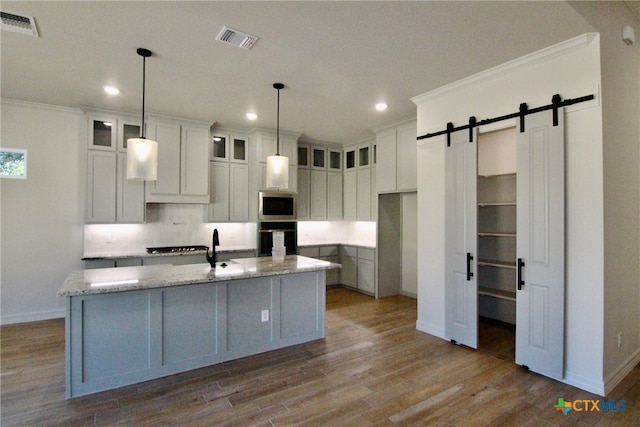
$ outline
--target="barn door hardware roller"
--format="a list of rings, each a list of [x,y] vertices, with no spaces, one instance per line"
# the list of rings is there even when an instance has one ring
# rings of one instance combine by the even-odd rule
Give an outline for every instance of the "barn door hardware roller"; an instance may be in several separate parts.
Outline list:
[[[517,112],[497,117],[485,119],[477,121],[475,116],[470,116],[468,124],[455,127],[452,122],[448,122],[446,129],[441,131],[430,133],[417,137],[417,141],[442,135],[446,135],[447,146],[451,146],[451,134],[457,131],[469,129],[469,142],[473,142],[473,128],[505,120],[519,118],[520,133],[525,131],[525,116],[547,110],[553,110],[553,125],[558,126],[558,117],[560,108],[571,105],[592,100],[596,97],[593,95],[588,95],[576,98],[563,100],[559,94],[553,95],[551,104],[531,109],[529,109],[526,103],[521,103]]]

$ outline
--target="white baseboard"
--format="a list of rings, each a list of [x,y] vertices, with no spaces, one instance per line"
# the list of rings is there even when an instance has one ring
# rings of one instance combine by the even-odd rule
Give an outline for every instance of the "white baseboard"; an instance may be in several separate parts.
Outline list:
[[[605,397],[605,391],[604,382],[596,380],[589,378],[577,373],[565,370],[563,379],[559,381],[577,388],[599,395]]]
[[[604,390],[606,394],[610,393],[626,376],[640,361],[640,348],[639,348],[622,363],[609,375],[605,378],[604,385]]]
[[[444,331],[442,328],[436,327],[425,322],[418,320],[416,323],[416,329],[422,332],[424,332],[442,339],[446,339],[445,336]]]
[[[1,316],[0,320],[0,324],[4,325],[20,323],[29,322],[59,318],[65,318],[65,308],[60,308],[62,309],[48,311],[38,312],[25,313],[12,315],[5,315]]]

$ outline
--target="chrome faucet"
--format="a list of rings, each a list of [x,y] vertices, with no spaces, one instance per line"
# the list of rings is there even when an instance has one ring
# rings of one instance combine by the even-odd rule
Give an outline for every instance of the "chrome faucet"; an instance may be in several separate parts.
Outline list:
[[[214,229],[213,233],[212,242],[212,248],[213,254],[211,257],[209,254],[209,250],[207,250],[206,257],[207,260],[210,264],[212,269],[216,269],[216,261],[217,257],[216,250],[216,246],[220,245],[219,241],[218,230]]]

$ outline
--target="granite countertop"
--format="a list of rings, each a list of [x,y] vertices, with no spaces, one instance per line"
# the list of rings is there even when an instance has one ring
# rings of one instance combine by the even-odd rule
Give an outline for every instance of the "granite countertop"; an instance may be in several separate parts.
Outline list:
[[[282,262],[275,261],[270,257],[236,259],[226,263],[227,267],[223,268],[220,262],[214,271],[209,264],[195,264],[174,266],[167,264],[143,266],[78,270],[71,272],[57,293],[58,296],[73,296],[130,291],[137,290],[168,287],[202,283],[208,283],[243,279],[323,270],[341,268],[341,265],[317,259],[294,255],[287,255]]]
[[[147,250],[142,250],[139,252],[134,251],[132,252],[96,252],[84,253],[82,259],[84,261],[90,260],[113,259],[139,258],[160,257],[174,256],[205,255],[206,251],[202,250],[179,252],[174,252],[150,254],[145,251]],[[217,246],[216,251],[218,253],[230,253],[239,252],[256,251],[256,247]]]
[[[359,242],[351,243],[338,243],[316,242],[304,242],[306,243],[299,244],[298,247],[316,247],[323,246],[321,247],[328,246],[347,246],[363,248],[370,249],[377,249],[375,244]]]

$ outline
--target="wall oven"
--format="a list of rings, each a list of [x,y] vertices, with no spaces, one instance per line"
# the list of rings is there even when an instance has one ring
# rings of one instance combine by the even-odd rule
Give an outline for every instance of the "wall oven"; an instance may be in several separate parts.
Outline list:
[[[258,223],[258,245],[257,243],[259,257],[271,256],[273,244],[273,231],[282,231],[284,234],[284,241],[287,255],[294,255],[298,253],[297,242],[297,222],[293,221],[267,221]]]
[[[261,221],[295,221],[297,218],[297,194],[295,193],[272,191],[261,191],[259,194],[259,208],[258,219]]]

